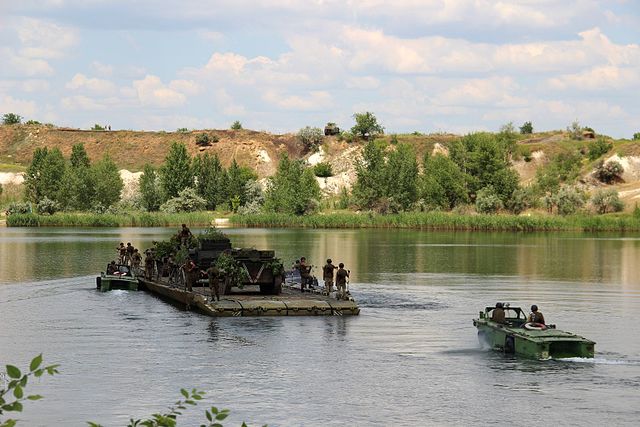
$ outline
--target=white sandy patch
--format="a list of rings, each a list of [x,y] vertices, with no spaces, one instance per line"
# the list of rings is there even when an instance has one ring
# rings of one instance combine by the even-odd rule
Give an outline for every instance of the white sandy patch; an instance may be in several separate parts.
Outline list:
[[[441,154],[445,156],[447,156],[449,155],[449,151],[446,147],[439,143],[435,143],[433,147],[432,154],[431,152],[432,155]]]
[[[615,161],[619,162],[622,166],[624,170],[622,175],[622,179],[626,182],[628,182],[640,180],[640,156],[630,156],[620,157],[616,154],[606,159],[605,163],[609,161]]]
[[[24,172],[0,172],[0,185],[12,184],[21,185],[24,181]]]
[[[313,154],[307,159],[307,163],[312,166],[313,166],[324,161],[325,156],[324,152],[321,148],[319,151]]]
[[[258,159],[265,163],[269,163],[272,161],[267,151],[263,149],[262,149],[258,151]]]
[[[139,192],[139,180],[143,173],[139,172],[133,173],[127,170],[123,169],[119,171],[121,179],[122,178],[124,186],[121,195],[121,199],[129,199],[135,197]]]

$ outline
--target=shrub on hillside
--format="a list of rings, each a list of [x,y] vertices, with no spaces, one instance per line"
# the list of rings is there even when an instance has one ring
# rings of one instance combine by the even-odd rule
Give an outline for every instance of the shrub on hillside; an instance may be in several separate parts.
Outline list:
[[[575,122],[572,122],[571,126],[567,127],[567,132],[568,132],[571,139],[578,140],[582,140],[583,138],[583,129],[580,125],[578,121],[573,121]]]
[[[297,137],[307,150],[315,151],[322,142],[324,137],[324,133],[320,128],[307,126],[299,130]]]
[[[204,133],[199,133],[196,137],[195,141],[197,145],[202,146],[206,146],[210,145],[210,138],[208,134]]]
[[[476,196],[476,210],[480,213],[490,214],[495,213],[503,207],[502,201],[500,199],[492,186],[487,186],[479,190]]]
[[[588,144],[588,156],[590,160],[594,160],[600,157],[608,152],[612,147],[612,143],[606,141],[604,137],[599,137]]]
[[[105,129],[106,128],[98,124],[94,124],[94,126],[89,130],[98,131],[104,131]]]
[[[532,122],[528,121],[527,121],[519,128],[521,134],[531,134],[533,133],[533,129]]]
[[[56,212],[60,210],[60,206],[57,202],[46,197],[45,197],[37,203],[36,208],[36,212],[39,214],[45,214],[52,215]]]
[[[352,127],[351,132],[354,135],[358,135],[365,139],[368,139],[384,133],[384,128],[378,123],[377,119],[373,113],[369,112],[363,113],[355,113],[353,117],[357,123]]]
[[[30,203],[26,202],[12,202],[8,207],[6,211],[7,215],[20,214],[25,214],[30,213],[32,212],[32,208]]]
[[[633,139],[634,140],[640,140],[640,132],[636,132],[635,134],[634,132]]]
[[[536,196],[533,187],[528,187],[526,188],[517,188],[510,197],[505,204],[505,206],[508,210],[517,215],[533,206],[535,201]]]
[[[233,122],[230,128],[233,130],[242,130],[243,128],[243,127],[240,121],[237,120]]]
[[[19,115],[14,113],[7,113],[3,115],[3,119],[2,120],[4,125],[9,125],[20,124],[22,119],[23,118]]]
[[[609,184],[615,181],[619,181],[624,171],[624,169],[619,162],[614,160],[611,160],[607,162],[600,161],[596,167],[594,175],[599,181]]]
[[[167,213],[190,212],[204,210],[207,202],[197,194],[196,190],[190,187],[187,187],[178,193],[178,196],[170,199],[161,206],[160,210]]]
[[[26,121],[25,124],[28,125],[41,125],[41,121],[40,123],[39,121],[30,119],[31,120]]]
[[[183,128],[179,128],[175,131],[178,133],[187,133],[189,132],[188,128],[184,127]]]
[[[575,213],[584,206],[586,199],[586,195],[576,187],[564,186],[558,192],[555,196],[555,203],[559,215],[570,215]]]
[[[617,191],[613,189],[602,189],[604,190],[599,190],[591,197],[591,202],[595,210],[599,214],[604,214],[610,212],[621,212],[624,208],[624,203],[620,200],[619,195]]]
[[[314,172],[315,176],[323,178],[325,178],[333,176],[333,173],[331,164],[327,162],[320,162],[314,166]]]

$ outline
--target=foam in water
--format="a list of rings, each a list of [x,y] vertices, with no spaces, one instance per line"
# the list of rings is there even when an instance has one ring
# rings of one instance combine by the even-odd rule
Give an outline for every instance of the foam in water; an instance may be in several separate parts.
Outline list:
[[[566,358],[552,359],[561,362],[584,363],[596,364],[611,365],[636,365],[640,364],[638,361],[624,360],[617,359],[595,358],[589,358],[574,357],[570,358]]]

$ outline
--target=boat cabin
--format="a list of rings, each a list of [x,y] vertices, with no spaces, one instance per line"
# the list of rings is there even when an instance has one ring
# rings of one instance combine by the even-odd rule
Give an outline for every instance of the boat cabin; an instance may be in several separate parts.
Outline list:
[[[125,265],[117,264],[116,265],[108,264],[106,270],[106,274],[108,275],[121,276],[132,277],[132,273],[129,266]]]
[[[511,307],[507,304],[504,304],[502,308],[505,313],[505,325],[510,326],[520,327],[524,325],[527,320],[527,316],[524,312],[520,307]],[[480,317],[491,321],[492,312],[497,308],[494,306],[492,307],[486,307],[484,312],[480,312]]]

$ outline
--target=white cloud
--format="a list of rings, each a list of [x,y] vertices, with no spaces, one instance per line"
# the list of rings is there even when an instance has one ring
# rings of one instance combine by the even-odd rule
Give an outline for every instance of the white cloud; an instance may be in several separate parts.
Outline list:
[[[78,35],[75,29],[58,25],[47,21],[31,18],[22,18],[15,21],[13,25],[23,46],[21,50],[21,55],[31,58],[42,58],[47,59],[63,57],[67,50],[76,44],[78,40]]]
[[[609,65],[604,66],[599,66],[579,73],[563,75],[549,79],[548,83],[552,88],[560,90],[574,89],[583,90],[605,90],[631,88],[636,89],[640,89],[640,71],[636,68],[626,68]]]
[[[113,74],[114,68],[112,65],[104,64],[98,61],[93,61],[90,66],[93,71],[97,74],[103,77],[111,77]]]
[[[184,105],[187,99],[185,95],[176,89],[172,87],[171,83],[167,86],[162,83],[159,77],[152,75],[146,75],[144,79],[133,81],[133,87],[136,91],[138,98],[142,105],[155,107],[166,108],[175,107]],[[179,87],[184,84],[178,84]]]
[[[280,108],[288,110],[322,110],[331,107],[333,103],[331,96],[327,91],[314,91],[301,95],[286,95],[275,90],[268,90],[263,94],[263,99],[267,102]]]
[[[90,78],[78,72],[66,85],[66,88],[77,91],[82,91],[93,94],[100,95],[108,95],[113,94],[116,90],[116,85],[107,80],[95,78]]]
[[[22,82],[21,87],[23,91],[28,92],[40,92],[40,93],[49,91],[50,87],[50,83],[48,81],[39,79],[29,79],[31,80],[26,80]]]
[[[81,110],[79,111],[88,110],[93,111],[100,110],[104,110],[108,107],[92,98],[82,95],[75,95],[68,97],[63,97],[60,102],[62,107],[67,110]]]
[[[8,112],[12,112],[22,116],[27,117],[35,115],[38,110],[36,103],[32,101],[20,100],[8,95],[0,95],[0,111]]]

